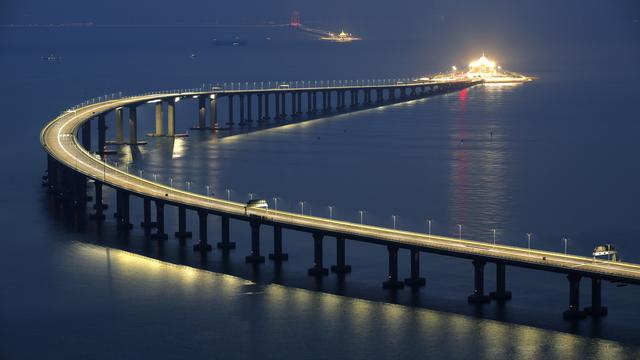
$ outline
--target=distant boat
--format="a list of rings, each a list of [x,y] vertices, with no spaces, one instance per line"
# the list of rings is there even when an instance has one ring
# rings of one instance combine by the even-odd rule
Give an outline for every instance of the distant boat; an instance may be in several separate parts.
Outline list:
[[[53,54],[51,54],[47,56],[42,56],[41,59],[43,61],[54,62],[62,60],[62,58],[61,56],[57,56]]]
[[[335,42],[342,43],[347,43],[349,42],[361,40],[361,38],[355,36],[349,33],[347,33],[343,30],[338,34],[337,35],[333,33],[328,33],[327,36],[320,37],[320,40]]]
[[[248,45],[248,41],[237,36],[232,39],[221,39],[213,38],[212,42],[214,46],[244,46]]]

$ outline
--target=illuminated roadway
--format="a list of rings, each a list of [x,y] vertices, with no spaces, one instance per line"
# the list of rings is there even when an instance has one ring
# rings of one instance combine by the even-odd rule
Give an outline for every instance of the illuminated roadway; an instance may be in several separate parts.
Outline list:
[[[144,95],[105,101],[86,106],[67,112],[48,123],[41,133],[41,142],[47,152],[62,164],[93,179],[115,188],[123,189],[137,195],[160,200],[170,204],[220,215],[224,214],[237,219],[248,220],[250,215],[259,216],[263,224],[277,224],[283,227],[312,233],[316,232],[361,241],[389,245],[464,258],[481,259],[491,262],[498,261],[510,265],[563,273],[575,273],[623,283],[640,284],[640,265],[628,263],[597,260],[593,258],[489,243],[385,228],[282,211],[248,208],[244,204],[206,196],[177,189],[136,176],[111,166],[81,146],[76,136],[81,125],[92,118],[120,107],[144,104],[151,100],[166,99],[221,93],[221,91],[207,92],[184,92]],[[272,93],[280,89],[269,89]],[[306,89],[285,89],[299,91]]]

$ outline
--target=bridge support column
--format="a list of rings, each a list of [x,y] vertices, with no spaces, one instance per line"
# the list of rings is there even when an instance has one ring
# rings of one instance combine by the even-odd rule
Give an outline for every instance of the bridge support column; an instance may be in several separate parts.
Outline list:
[[[91,152],[91,120],[89,120],[84,123],[83,123],[81,128],[82,134],[82,145],[87,151]]]
[[[123,190],[118,189],[116,193],[116,201],[117,203],[116,208],[116,212],[115,216],[117,221],[117,228],[120,230],[128,230],[132,229],[132,224],[130,223],[129,204],[129,193]]]
[[[231,95],[228,95],[228,120],[227,125],[229,126],[233,126],[234,121],[233,106],[233,95],[229,94]]]
[[[204,96],[200,96],[199,98],[198,96],[198,128],[203,131],[206,127],[206,100]]]
[[[239,97],[240,114],[239,121],[240,126],[244,126],[245,124],[245,99],[246,95],[244,94],[240,94]]]
[[[247,95],[247,122],[251,123],[253,121],[252,118],[252,113],[253,109],[252,104],[252,95],[253,94],[249,93]]]
[[[331,266],[331,271],[335,273],[342,274],[351,273],[351,266],[346,264],[345,257],[345,238],[339,235],[336,239],[336,265]]]
[[[167,106],[167,136],[170,137],[174,137],[175,135],[175,101],[176,100],[172,99],[168,101]]]
[[[284,261],[288,260],[288,254],[283,253],[282,244],[282,229],[280,225],[274,225],[274,242],[273,253],[269,254],[269,259],[275,261]]]
[[[317,94],[314,92],[312,92],[312,113],[317,113]]]
[[[175,237],[180,238],[178,239],[182,240],[193,237],[192,236],[192,232],[186,230],[186,208],[182,206],[181,205],[178,209],[178,231],[174,233]]]
[[[384,289],[401,289],[404,287],[404,283],[398,280],[398,259],[397,261],[399,247],[393,245],[387,245],[388,255],[388,277],[386,281],[382,285]]]
[[[322,93],[322,98],[323,102],[322,106],[322,112],[326,113],[327,111],[328,106],[327,105],[327,93],[328,92],[324,91]]]
[[[302,94],[303,93],[299,92],[297,94],[297,114],[302,114]]]
[[[213,131],[217,130],[218,126],[217,107],[217,99],[215,94],[214,94],[210,96],[210,124],[211,128]]]
[[[107,131],[105,115],[103,114],[98,116],[98,149],[97,153],[102,157],[104,156],[104,152],[106,143],[106,129]]]
[[[152,239],[159,240],[164,240],[168,239],[168,235],[165,232],[164,202],[163,201],[155,200],[156,210],[156,233],[152,235]]]
[[[328,91],[327,102],[327,107],[328,111],[331,111],[332,109],[332,96],[331,91]],[[337,98],[337,95],[336,96]]]
[[[297,93],[293,92],[291,92],[291,114],[293,118],[296,115],[297,111]]]
[[[412,287],[418,287],[423,286],[427,283],[424,277],[420,277],[420,254],[419,250],[415,249],[410,249],[411,273],[411,277],[404,279],[405,284]]]
[[[265,117],[264,118],[263,109],[263,93],[258,93],[258,118],[258,122],[262,122]]]
[[[164,123],[163,106],[162,101],[160,101],[155,104],[155,131],[154,136],[163,136],[164,134]]]
[[[221,215],[221,241],[217,243],[217,247],[223,251],[227,251],[236,247],[235,242],[230,242],[230,221],[229,216],[225,215]]]
[[[309,91],[305,94],[307,94],[307,114],[311,114],[313,110],[313,101],[312,97],[314,93],[311,91]]]
[[[207,233],[207,217],[208,213],[204,211],[198,211],[199,225],[199,242],[193,245],[193,250],[202,252],[202,253],[206,252],[211,251],[212,248],[210,244],[208,244]]]
[[[591,297],[592,299],[591,306],[584,309],[585,314],[595,317],[600,317],[608,315],[608,308],[603,306],[602,307],[601,292],[601,278],[592,277],[591,280]]]
[[[101,221],[105,219],[105,214],[104,216],[103,210],[107,207],[103,202],[102,182],[98,181],[94,181],[94,204],[93,209],[94,207],[95,213],[90,215],[90,219],[95,219],[93,220]]]
[[[145,235],[149,235],[151,230],[151,228],[156,227],[157,223],[151,221],[151,199],[145,197],[143,200],[143,220],[140,225],[144,230]]]
[[[580,310],[580,300],[579,289],[581,277],[579,274],[570,273],[567,277],[569,281],[569,309],[563,312],[563,318],[571,320],[582,319],[586,317],[584,311]]]
[[[473,294],[468,297],[468,303],[485,303],[490,302],[490,297],[484,294],[484,267],[486,263],[484,260],[473,260],[474,272],[474,290]]]
[[[506,291],[506,265],[501,262],[496,262],[496,291],[490,293],[490,297],[495,300],[502,301],[509,300],[512,298],[512,294],[510,291]]]
[[[321,233],[313,233],[314,247],[314,262],[312,267],[308,269],[308,274],[312,276],[324,276],[328,275],[328,269],[323,267],[323,239],[324,235]]]
[[[275,112],[274,117],[275,119],[279,119],[281,118],[280,107],[280,98],[281,94],[279,92],[275,92],[277,93],[274,93],[275,101]]]
[[[137,130],[137,108],[132,106],[133,107],[129,107],[129,144],[132,145],[137,145],[138,143]]]
[[[119,144],[123,144],[124,142],[124,126],[123,113],[124,109],[122,108],[117,108],[115,111],[115,133],[116,131],[115,139],[115,143]]]
[[[251,254],[245,257],[245,262],[257,264],[258,263],[263,263],[265,260],[264,256],[260,256],[260,222],[256,219],[250,219],[251,235]]]

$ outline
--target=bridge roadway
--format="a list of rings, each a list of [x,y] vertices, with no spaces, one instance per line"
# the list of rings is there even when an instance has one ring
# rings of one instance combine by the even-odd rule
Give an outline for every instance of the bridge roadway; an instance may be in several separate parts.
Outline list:
[[[483,277],[483,267],[486,262],[496,263],[498,267],[498,277],[499,297],[511,298],[504,288],[504,266],[508,265],[568,274],[570,285],[570,306],[565,317],[581,317],[584,313],[579,309],[578,296],[580,276],[592,278],[592,295],[595,307],[600,308],[600,279],[621,283],[640,284],[640,266],[632,263],[604,261],[582,256],[502,245],[497,245],[485,242],[398,230],[270,209],[247,208],[245,204],[206,196],[177,189],[133,175],[108,164],[99,157],[91,153],[81,145],[76,135],[83,124],[93,118],[117,108],[146,103],[153,100],[208,95],[214,92],[197,92],[153,94],[110,100],[86,106],[63,114],[46,125],[41,133],[41,142],[48,154],[65,167],[95,181],[140,197],[186,209],[247,221],[256,224],[270,225],[321,235],[317,238],[321,242],[323,235],[344,239],[380,244],[389,247],[389,287],[393,287],[397,279],[397,249],[408,249],[412,251],[412,262],[415,253],[426,252],[470,259],[474,260],[475,276],[475,290],[469,300],[487,301],[488,297],[484,294]],[[322,267],[322,254],[314,254]],[[206,242],[206,234],[200,234],[200,241]],[[419,276],[412,271],[412,277]]]

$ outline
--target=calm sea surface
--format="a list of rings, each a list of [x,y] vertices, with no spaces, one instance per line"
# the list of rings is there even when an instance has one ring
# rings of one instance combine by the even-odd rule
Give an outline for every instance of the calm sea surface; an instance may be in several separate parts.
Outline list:
[[[466,260],[422,254],[422,273],[428,284],[417,292],[405,289],[393,295],[381,289],[388,263],[384,247],[355,243],[347,244],[347,259],[354,271],[342,280],[333,275],[318,281],[305,275],[312,261],[312,236],[285,230],[284,245],[291,259],[279,267],[268,261],[256,268],[243,263],[249,251],[249,229],[246,223],[232,223],[232,238],[239,246],[226,258],[217,249],[203,259],[173,238],[162,244],[145,239],[138,226],[127,238],[117,235],[111,216],[103,227],[72,222],[54,209],[39,183],[46,161],[37,136],[42,126],[64,108],[92,97],[119,91],[129,94],[159,89],[194,88],[204,83],[401,78],[433,72],[468,61],[440,43],[367,41],[346,46],[323,44],[282,29],[235,33],[214,29],[96,29],[0,29],[0,61],[3,135],[0,204],[0,358],[291,358],[431,358],[479,359],[510,358],[615,359],[640,357],[640,288],[603,283],[604,302],[610,315],[600,321],[564,322],[560,317],[568,302],[568,282],[563,275],[507,268],[507,285],[514,298],[503,306],[493,303],[479,308],[465,302],[472,289],[472,265]],[[197,104],[187,100],[177,103],[177,129],[191,136],[177,139],[154,138],[134,152],[126,146],[108,160],[143,176],[204,194],[207,185],[217,196],[245,202],[251,193],[284,209],[316,215],[328,217],[330,204],[335,218],[358,222],[362,209],[364,223],[392,227],[395,214],[397,228],[424,232],[429,218],[434,233],[457,237],[460,223],[463,237],[492,242],[492,228],[499,243],[527,247],[526,233],[532,233],[532,248],[564,251],[562,237],[568,237],[568,252],[587,256],[597,244],[614,243],[625,261],[640,262],[640,189],[638,79],[639,50],[615,43],[607,46],[619,55],[615,58],[572,44],[565,53],[534,56],[521,49],[503,60],[505,68],[539,75],[541,80],[521,86],[477,86],[458,93],[275,128],[253,127],[241,134],[188,131],[197,121]],[[212,37],[226,38],[238,34],[249,39],[248,47],[212,47],[209,42]],[[152,130],[153,108],[139,109],[140,135]],[[334,262],[334,238],[325,239],[325,263]],[[219,241],[219,219],[211,216],[209,241]],[[263,253],[271,252],[271,228],[262,227]],[[408,253],[400,252],[400,276],[408,276]],[[168,209],[168,233],[176,231],[176,209]],[[141,201],[132,201],[134,224],[141,220]],[[487,265],[486,289],[494,288],[494,267]],[[582,305],[590,304],[589,283],[583,280]],[[40,57],[53,53],[63,59],[48,63]],[[191,213],[188,227],[196,231],[196,217]],[[116,204],[108,191],[108,204]]]

